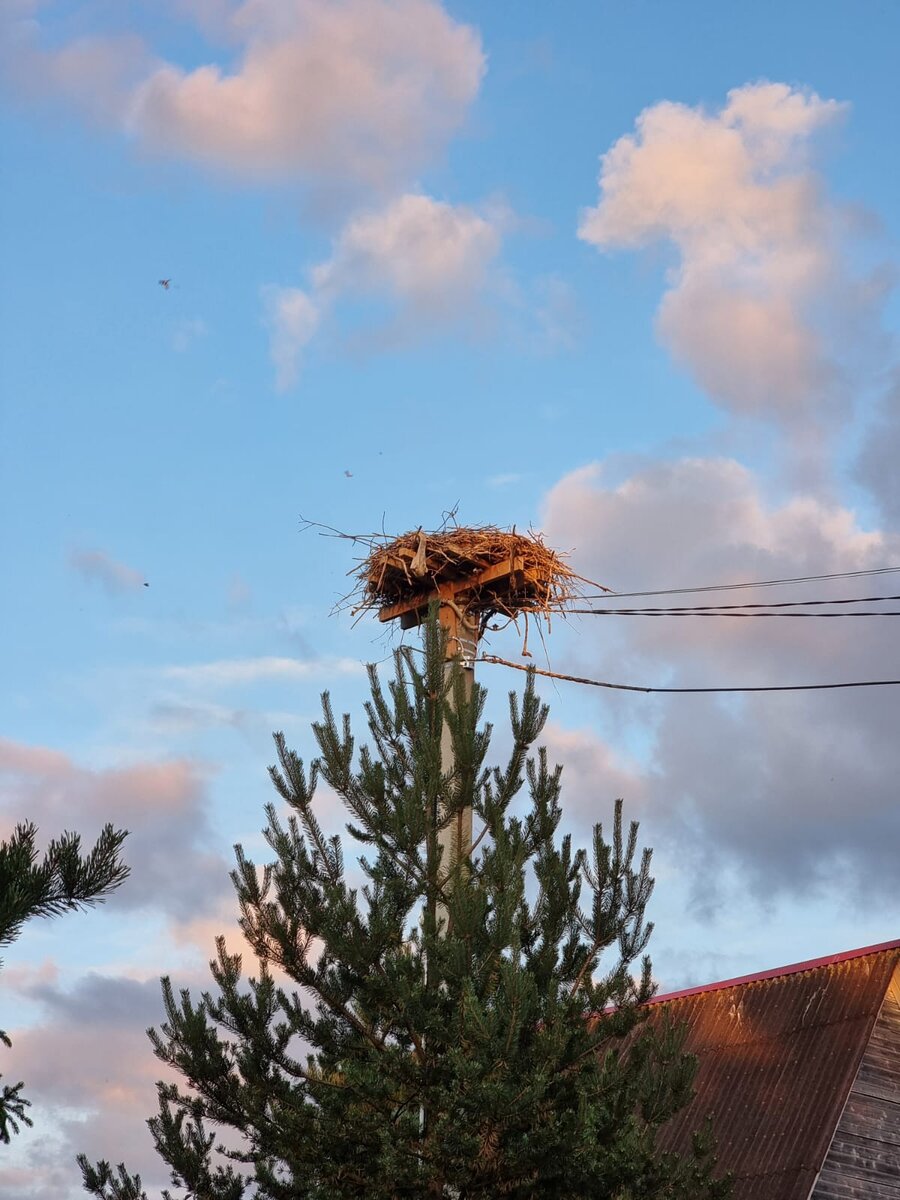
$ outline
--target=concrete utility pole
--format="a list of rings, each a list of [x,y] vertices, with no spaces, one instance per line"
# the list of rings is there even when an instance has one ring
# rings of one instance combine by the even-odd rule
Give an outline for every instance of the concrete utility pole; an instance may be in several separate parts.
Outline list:
[[[444,671],[445,683],[449,684],[457,660],[462,673],[463,693],[466,702],[471,699],[474,680],[474,667],[478,646],[478,620],[467,617],[464,610],[453,601],[442,603],[439,612],[440,623],[447,633],[446,656]],[[448,877],[463,857],[467,858],[472,843],[473,817],[471,805],[457,811],[454,819],[447,825],[443,825],[444,813],[434,814],[439,824],[438,844],[441,848],[441,875]],[[441,740],[441,762],[443,771],[451,771],[455,768],[451,731],[448,724],[444,721]],[[444,905],[439,902],[436,911],[437,928],[445,928],[449,923],[449,914]]]
[[[462,670],[464,691],[467,698],[471,696],[474,679],[474,664],[477,657],[479,622],[477,615],[468,614],[466,600],[486,587],[502,585],[509,577],[525,572],[522,560],[515,557],[466,578],[439,583],[433,591],[383,607],[379,612],[379,621],[386,622],[399,619],[402,629],[415,628],[425,619],[429,605],[436,599],[439,603],[439,620],[447,635],[445,679],[449,678],[457,661]],[[439,844],[442,848],[441,873],[445,878],[461,859],[467,856],[472,843],[472,808],[468,806],[458,812],[454,821],[439,830]],[[443,769],[450,771],[453,766],[453,750],[450,729],[445,723],[442,732],[441,752]],[[448,915],[444,906],[439,904],[437,910],[438,925],[446,927]],[[439,822],[444,814],[435,813],[435,819]]]

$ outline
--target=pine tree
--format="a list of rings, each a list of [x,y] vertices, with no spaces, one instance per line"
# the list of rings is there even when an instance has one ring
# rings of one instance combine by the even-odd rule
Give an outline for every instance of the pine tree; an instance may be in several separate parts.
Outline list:
[[[106,825],[94,846],[84,858],[81,854],[81,840],[77,833],[65,832],[61,838],[52,840],[40,862],[36,845],[37,828],[32,821],[18,824],[9,840],[0,841],[0,947],[8,946],[18,938],[25,923],[35,917],[50,917],[94,904],[120,885],[130,870],[120,859],[119,852],[128,832]],[[8,1144],[12,1134],[18,1133],[21,1125],[33,1125],[26,1111],[31,1102],[22,1095],[24,1080],[14,1085],[4,1085],[0,1094],[0,1143]],[[0,1029],[0,1040],[8,1047],[12,1044],[7,1034]]]
[[[269,773],[288,815],[268,804],[266,837],[275,860],[260,869],[236,846],[241,929],[258,957],[258,973],[245,980],[241,962],[220,937],[211,970],[216,989],[197,998],[163,980],[166,1022],[149,1032],[156,1055],[186,1082],[158,1084],[159,1112],[148,1124],[176,1187],[192,1200],[332,1200],[422,1197],[602,1198],[609,1200],[714,1200],[728,1195],[728,1184],[711,1180],[715,1162],[705,1135],[697,1138],[694,1154],[680,1159],[657,1148],[656,1131],[690,1097],[694,1067],[677,1030],[651,1028],[640,1005],[652,995],[650,961],[631,973],[652,932],[644,916],[652,886],[649,849],[637,860],[637,825],[625,832],[617,802],[609,841],[598,824],[589,854],[559,835],[561,768],[550,768],[544,748],[530,754],[548,717],[530,679],[520,700],[510,695],[511,751],[503,768],[485,768],[492,730],[480,724],[486,694],[477,685],[467,701],[460,671],[445,673],[443,637],[431,618],[421,667],[408,647],[400,650],[387,692],[372,667],[366,711],[371,744],[357,747],[348,716],[336,721],[326,692],[322,718],[313,728],[320,753],[308,768],[276,733],[278,764]],[[360,889],[347,878],[341,837],[326,837],[315,812],[319,777],[341,798],[349,814],[348,832],[363,848]],[[438,853],[437,820],[451,821],[462,805],[472,805],[480,831],[469,856],[448,869]],[[143,1200],[140,1177],[79,1157],[85,1188],[100,1200]],[[441,763],[441,728],[446,721],[452,733],[454,768]]]

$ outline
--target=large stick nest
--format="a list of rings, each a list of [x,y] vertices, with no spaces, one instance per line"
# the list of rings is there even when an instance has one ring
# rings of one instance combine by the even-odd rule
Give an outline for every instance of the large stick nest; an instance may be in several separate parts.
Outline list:
[[[563,612],[566,605],[581,594],[583,584],[590,583],[573,572],[561,555],[547,547],[537,532],[519,533],[490,526],[476,527],[455,527],[435,532],[415,530],[394,538],[374,538],[369,542],[370,550],[353,573],[358,583],[348,599],[356,613],[431,597],[444,585],[450,585],[468,616],[479,619],[483,628],[493,615],[514,619],[521,614],[548,617],[553,612]],[[487,582],[477,583],[478,577],[490,569],[506,566],[514,568]]]

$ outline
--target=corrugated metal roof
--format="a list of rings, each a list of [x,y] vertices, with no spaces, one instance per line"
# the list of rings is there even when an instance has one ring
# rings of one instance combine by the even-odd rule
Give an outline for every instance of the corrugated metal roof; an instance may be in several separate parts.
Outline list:
[[[662,997],[653,1006],[650,1019],[657,1022],[665,1015],[686,1026],[686,1050],[698,1057],[694,1100],[661,1131],[661,1143],[669,1149],[688,1151],[692,1134],[712,1113],[720,1170],[735,1173],[734,1200],[806,1200],[822,1163],[900,955],[900,941],[821,960]]]
[[[695,986],[654,996],[648,1003],[654,1004],[700,993],[706,993],[740,984],[770,979],[809,970],[818,967],[836,964],[888,950],[900,949],[900,938],[885,942],[783,966],[707,984]]]

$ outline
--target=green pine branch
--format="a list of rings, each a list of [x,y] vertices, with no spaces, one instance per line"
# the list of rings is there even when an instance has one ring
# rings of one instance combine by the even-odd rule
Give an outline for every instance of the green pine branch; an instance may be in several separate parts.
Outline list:
[[[36,843],[37,829],[32,821],[18,824],[9,840],[0,841],[0,946],[9,946],[19,937],[26,922],[32,918],[53,917],[97,903],[118,887],[130,872],[119,856],[127,832],[106,824],[92,849],[82,857],[80,835],[65,831],[60,838],[52,840],[40,862]],[[4,1085],[0,1097],[0,1143],[7,1144],[23,1125],[30,1126],[34,1123],[25,1111],[32,1104],[20,1094],[25,1082],[21,1081],[14,1085]],[[9,1047],[9,1037],[0,1029],[0,1039]]]
[[[0,842],[0,946],[7,946],[17,939],[26,921],[35,917],[50,917],[95,904],[124,882],[130,870],[118,857],[127,832],[106,824],[92,849],[82,857],[80,834],[68,832],[50,842],[43,859],[39,862],[36,844],[37,828],[32,822],[18,824],[10,840]]]

